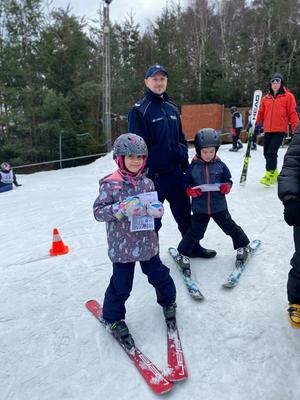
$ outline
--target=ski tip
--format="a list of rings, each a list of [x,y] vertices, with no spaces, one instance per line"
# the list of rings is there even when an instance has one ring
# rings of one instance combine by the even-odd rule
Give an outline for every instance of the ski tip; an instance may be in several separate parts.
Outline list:
[[[156,394],[161,395],[163,395],[171,391],[174,387],[174,383],[170,381],[169,380],[170,385],[166,388],[160,391],[156,391]]]
[[[174,247],[170,247],[169,246],[168,251],[171,255],[175,254],[176,256],[178,254],[178,250]]]
[[[171,257],[171,259],[172,257],[174,261],[176,261],[175,258],[179,254],[177,249],[173,247],[169,247],[168,250],[168,252]]]
[[[96,315],[100,315],[102,310],[100,305],[96,300],[92,299],[90,300],[88,300],[85,304],[86,308],[92,313]]]
[[[183,381],[187,379],[188,377],[188,375],[186,371],[185,375],[178,375],[178,377],[175,373],[175,375],[170,374],[169,376],[166,376],[166,380],[167,379],[172,383],[182,382]]]
[[[251,241],[250,245],[254,244],[259,245],[261,244],[261,240],[259,239],[255,239]]]
[[[198,301],[203,301],[205,298],[203,294],[194,294],[190,293],[192,298]]]
[[[260,239],[255,239],[251,241],[250,244],[250,248],[252,252],[254,252],[260,247],[261,243],[262,243]]]
[[[90,307],[94,305],[99,304],[97,301],[98,300],[91,299],[87,301],[86,301],[85,305],[87,306],[85,307]]]
[[[232,282],[227,282],[223,284],[222,287],[226,289],[230,289],[236,286],[236,284]]]

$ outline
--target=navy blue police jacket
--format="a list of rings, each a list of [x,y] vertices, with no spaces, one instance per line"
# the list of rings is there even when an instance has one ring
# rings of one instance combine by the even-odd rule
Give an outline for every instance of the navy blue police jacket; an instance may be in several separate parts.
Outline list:
[[[188,149],[187,142],[183,133],[179,111],[176,105],[170,99],[166,93],[161,96],[157,95],[148,89],[145,94],[144,98],[137,102],[130,111],[128,117],[128,122],[129,132],[142,136],[147,145],[149,154],[147,162],[147,166],[149,169],[149,176],[157,174],[168,174],[180,168],[184,173],[188,167]]]
[[[231,174],[225,163],[221,161],[219,157],[216,156],[214,160],[206,162],[196,156],[195,156],[192,161],[184,178],[185,184],[185,188],[206,184],[228,183],[232,186]],[[204,214],[211,215],[223,211],[227,209],[226,196],[219,191],[212,191],[210,192],[205,192],[200,196],[192,199],[192,210],[193,214]]]

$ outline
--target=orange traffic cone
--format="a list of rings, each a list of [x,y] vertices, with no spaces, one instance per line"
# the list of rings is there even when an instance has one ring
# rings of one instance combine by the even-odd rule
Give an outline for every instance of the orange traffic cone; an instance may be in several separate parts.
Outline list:
[[[64,244],[60,236],[57,228],[54,228],[53,231],[53,239],[52,248],[49,250],[50,256],[54,256],[61,255],[65,254],[69,252],[69,247],[65,245]]]

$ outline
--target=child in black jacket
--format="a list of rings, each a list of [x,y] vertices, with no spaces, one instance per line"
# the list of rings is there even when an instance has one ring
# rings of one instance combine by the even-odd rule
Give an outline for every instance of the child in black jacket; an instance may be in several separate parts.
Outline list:
[[[189,275],[189,258],[192,254],[193,245],[203,238],[211,217],[223,231],[225,234],[230,236],[233,242],[233,246],[237,251],[237,260],[246,261],[250,250],[249,245],[249,240],[243,229],[234,222],[229,213],[225,196],[230,192],[232,184],[230,171],[224,162],[222,162],[216,153],[220,145],[220,135],[213,129],[209,128],[205,128],[196,133],[195,140],[196,155],[191,163],[185,176],[186,188],[186,192],[192,199],[192,206],[191,227],[184,236],[178,246],[179,255],[177,261],[183,270],[185,270],[185,275]]]

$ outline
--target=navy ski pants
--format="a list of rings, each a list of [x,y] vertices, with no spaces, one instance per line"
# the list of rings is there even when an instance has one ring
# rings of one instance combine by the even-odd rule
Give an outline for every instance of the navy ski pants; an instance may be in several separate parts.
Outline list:
[[[9,191],[13,189],[13,185],[11,184],[4,184],[6,185],[1,185],[0,188],[0,193]]]
[[[294,226],[294,234],[295,252],[291,260],[291,264],[292,268],[289,273],[288,277],[287,288],[288,299],[289,303],[293,303],[300,304],[300,226]]]
[[[126,301],[129,297],[132,289],[134,274],[135,262],[131,262],[127,263],[113,263],[113,274],[105,294],[103,309],[103,316],[104,320],[110,323],[124,319],[126,311],[125,304]],[[168,306],[175,302],[176,298],[176,289],[173,280],[169,274],[169,270],[161,261],[158,254],[147,261],[140,261],[142,271],[148,278],[148,282],[156,289],[157,301],[162,307]]]
[[[249,244],[249,240],[247,236],[240,226],[237,225],[232,219],[230,214],[227,209],[225,210],[211,215],[203,214],[196,214],[192,215],[191,227],[178,245],[178,249],[179,253],[187,256],[191,257],[193,250],[194,244],[203,238],[210,218],[212,218],[223,231],[227,235],[228,235],[232,238],[234,249],[247,246]]]

